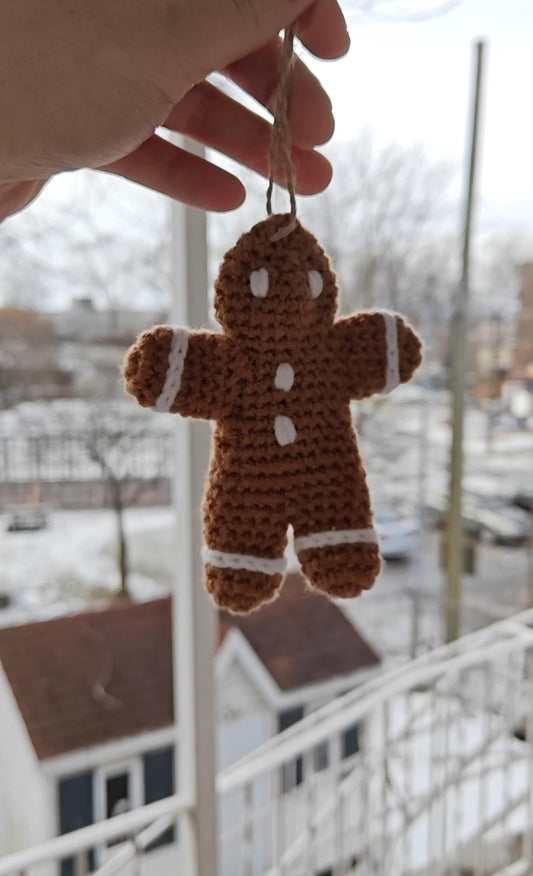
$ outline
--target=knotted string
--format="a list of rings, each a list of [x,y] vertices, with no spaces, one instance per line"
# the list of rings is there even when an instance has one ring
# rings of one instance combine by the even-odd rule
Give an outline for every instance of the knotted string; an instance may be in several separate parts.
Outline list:
[[[270,141],[269,162],[269,181],[266,199],[266,206],[268,215],[272,215],[272,196],[276,171],[280,175],[288,191],[290,202],[290,219],[288,224],[280,229],[272,236],[271,240],[275,241],[284,237],[293,231],[297,224],[296,216],[295,179],[295,171],[291,155],[291,147],[288,114],[288,101],[289,83],[294,57],[294,29],[290,27],[285,30],[281,57],[279,79],[275,95],[273,124]]]

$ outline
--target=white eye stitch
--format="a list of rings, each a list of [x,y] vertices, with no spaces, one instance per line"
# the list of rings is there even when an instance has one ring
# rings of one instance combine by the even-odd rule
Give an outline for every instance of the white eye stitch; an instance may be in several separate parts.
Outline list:
[[[269,279],[267,270],[263,267],[251,272],[250,279],[250,288],[253,296],[259,298],[264,298],[267,296],[269,285]]]
[[[314,270],[310,270],[308,273],[308,279],[312,298],[315,299],[319,297],[323,289],[323,279],[321,275],[318,271]]]

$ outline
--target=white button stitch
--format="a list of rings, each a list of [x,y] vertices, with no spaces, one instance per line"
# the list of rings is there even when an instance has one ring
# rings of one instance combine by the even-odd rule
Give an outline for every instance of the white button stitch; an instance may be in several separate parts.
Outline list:
[[[294,381],[294,371],[292,367],[289,363],[284,362],[278,365],[275,378],[275,387],[280,390],[287,392],[292,388]]]
[[[291,418],[281,415],[276,415],[274,422],[274,429],[277,442],[281,446],[285,446],[294,442],[296,438],[296,430],[293,422]]]

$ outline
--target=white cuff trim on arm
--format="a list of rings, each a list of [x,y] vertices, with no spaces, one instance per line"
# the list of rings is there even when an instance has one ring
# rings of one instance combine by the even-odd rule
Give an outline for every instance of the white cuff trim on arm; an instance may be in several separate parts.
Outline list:
[[[382,310],[381,314],[384,320],[385,326],[386,356],[385,385],[381,391],[384,394],[388,393],[398,386],[400,382],[399,363],[398,328],[396,314]]]
[[[153,409],[158,412],[169,412],[180,388],[186,355],[188,350],[189,332],[186,328],[176,327],[174,331],[168,358],[168,366],[164,385],[162,391],[155,404]]]

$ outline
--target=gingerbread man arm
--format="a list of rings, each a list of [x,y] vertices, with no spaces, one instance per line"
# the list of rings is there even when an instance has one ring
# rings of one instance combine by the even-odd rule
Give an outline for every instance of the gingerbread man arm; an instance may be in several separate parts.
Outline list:
[[[422,346],[420,339],[404,319],[397,314],[384,311],[362,313],[338,320],[332,328],[333,343],[336,351],[340,378],[349,399],[362,399],[376,392],[386,393],[393,389],[400,383],[408,381],[421,362]]]
[[[228,360],[228,339],[222,335],[208,332],[194,332],[184,328],[173,328],[169,326],[156,326],[140,335],[127,353],[123,369],[126,390],[136,398],[140,405],[162,412],[179,413],[184,416],[206,419],[217,419],[227,398],[224,388],[226,367]]]

